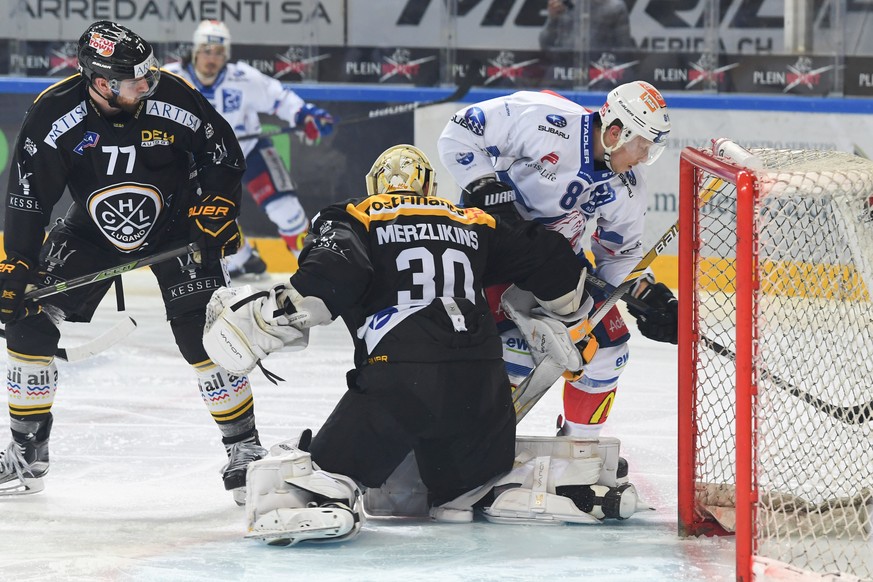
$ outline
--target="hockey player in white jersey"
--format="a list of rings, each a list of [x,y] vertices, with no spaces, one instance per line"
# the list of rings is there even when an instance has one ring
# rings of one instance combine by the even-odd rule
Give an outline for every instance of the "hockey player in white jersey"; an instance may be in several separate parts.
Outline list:
[[[307,144],[317,144],[322,136],[330,134],[333,128],[333,118],[327,111],[305,101],[278,81],[243,63],[231,63],[231,36],[226,24],[216,20],[203,20],[194,33],[191,61],[166,65],[165,70],[181,76],[194,85],[230,124],[238,136],[258,134],[261,130],[259,114],[273,114],[299,130]],[[296,194],[296,187],[270,139],[243,139],[240,144],[246,157],[247,170],[242,182],[258,205],[275,225],[290,251],[296,256],[300,252],[310,222]],[[228,269],[232,277],[248,273],[262,273],[267,267],[249,243],[245,242],[239,252],[228,259]]]
[[[622,85],[611,91],[599,112],[593,112],[555,93],[523,91],[468,106],[456,113],[442,132],[438,145],[441,160],[463,189],[462,200],[466,206],[477,206],[511,221],[520,218],[538,221],[566,236],[581,261],[587,264],[583,237],[588,223],[594,221],[591,246],[598,276],[617,287],[643,256],[642,241],[648,198],[644,173],[663,151],[671,126],[667,105],[659,91],[647,83],[637,81]],[[610,412],[620,376],[627,363],[629,331],[615,307],[594,331],[601,348],[580,379],[565,382],[562,434],[596,438]],[[668,288],[648,274],[635,286],[634,293],[650,306],[645,314],[632,310],[642,334],[654,340],[676,343],[676,299]],[[524,339],[510,321],[501,322],[506,365],[514,386],[530,373],[533,364]],[[491,305],[497,307],[502,288],[488,292]]]

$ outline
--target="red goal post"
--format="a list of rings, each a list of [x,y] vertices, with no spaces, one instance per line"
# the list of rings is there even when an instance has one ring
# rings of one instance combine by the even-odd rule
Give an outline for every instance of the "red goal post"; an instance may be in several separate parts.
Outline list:
[[[870,536],[873,501],[873,317],[869,289],[873,289],[873,161],[837,152],[761,149],[747,151],[729,142],[716,154],[707,149],[685,148],[680,161],[678,515],[680,535],[718,535],[736,532],[737,580],[766,579],[764,573],[780,566],[787,572],[799,569],[811,576],[828,572],[873,579],[873,541]]]

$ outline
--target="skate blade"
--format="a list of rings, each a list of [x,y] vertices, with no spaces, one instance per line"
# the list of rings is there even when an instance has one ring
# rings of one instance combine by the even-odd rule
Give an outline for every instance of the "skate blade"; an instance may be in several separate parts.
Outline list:
[[[6,483],[0,484],[0,497],[22,496],[34,494],[43,491],[44,487],[44,483],[42,478],[31,478],[20,481],[16,480]]]
[[[354,520],[351,511],[335,508],[315,507],[313,508],[282,508],[270,511],[259,517],[255,524],[251,525],[245,538],[265,541],[272,545],[294,545],[301,541],[310,540],[316,542],[340,541],[354,527]]]
[[[265,541],[268,545],[283,546],[295,545],[300,542],[306,540],[319,541],[329,541],[332,536],[328,535],[337,531],[337,527],[334,525],[321,527],[313,526],[300,529],[281,531],[254,531],[243,536],[247,539],[251,539]]]

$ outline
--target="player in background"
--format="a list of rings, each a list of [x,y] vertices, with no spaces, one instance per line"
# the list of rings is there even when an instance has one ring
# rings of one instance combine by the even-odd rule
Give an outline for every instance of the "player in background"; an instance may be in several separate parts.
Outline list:
[[[241,62],[231,64],[231,36],[226,24],[216,20],[203,20],[194,32],[191,61],[168,64],[164,69],[181,76],[193,84],[231,125],[238,136],[258,134],[261,130],[259,114],[273,114],[298,129],[307,145],[319,144],[321,137],[332,133],[333,119],[327,111],[304,101],[294,92],[284,87],[280,82]],[[247,169],[242,183],[257,204],[275,225],[288,248],[295,256],[299,255],[309,224],[309,219],[297,196],[296,187],[270,138],[243,139],[240,144],[246,157]],[[260,274],[266,270],[266,265],[251,244],[244,240],[240,251],[227,260],[230,277],[236,277],[247,273]]]
[[[458,111],[444,129],[437,144],[442,162],[463,189],[462,202],[510,220],[530,219],[564,235],[583,264],[591,268],[584,254],[584,231],[593,222],[591,245],[597,275],[617,287],[643,256],[642,240],[648,201],[645,172],[664,150],[671,124],[666,103],[655,87],[640,81],[615,87],[599,111],[592,112],[554,93],[524,91],[474,104]],[[563,422],[559,421],[560,434],[597,437],[610,412],[621,374],[627,365],[629,332],[615,307],[595,329],[600,348],[580,379],[565,382]],[[640,333],[654,340],[676,343],[676,300],[671,291],[647,273],[632,292],[650,306],[647,314],[631,311],[637,317]],[[502,323],[505,362],[513,384],[520,382],[533,367],[517,329],[509,321]],[[496,307],[501,289],[489,298]]]
[[[247,509],[253,534],[268,539],[344,536],[356,533],[362,520],[357,485],[378,488],[413,449],[432,509],[513,468],[516,419],[498,333],[483,292],[486,285],[510,281],[532,293],[548,312],[564,314],[587,312],[592,302],[583,288],[584,269],[562,237],[533,222],[504,223],[477,209],[463,209],[435,196],[434,172],[425,155],[414,146],[399,145],[382,152],[367,176],[367,196],[332,205],[317,213],[298,268],[288,283],[252,295],[248,286],[216,291],[210,304],[210,322],[203,342],[211,356],[240,372],[252,368],[259,358],[300,340],[302,330],[342,317],[355,342],[354,367],[347,375],[348,389],[309,446],[277,445],[263,464],[250,466]],[[579,367],[584,363],[579,350],[567,339]],[[329,524],[345,523],[344,529]]]
[[[230,126],[199,93],[177,77],[162,74],[149,42],[115,22],[101,21],[91,24],[78,41],[79,73],[51,86],[36,99],[25,116],[13,154],[6,200],[5,259],[0,264],[0,321],[6,324],[8,404],[13,442],[0,455],[0,495],[42,491],[49,466],[49,439],[59,374],[54,357],[59,344],[59,321],[88,322],[112,282],[105,280],[45,298],[36,305],[23,301],[27,287],[51,285],[195,241],[200,251],[152,266],[179,351],[193,369],[202,397],[220,431],[229,460],[222,473],[224,485],[240,502],[243,498],[247,463],[267,453],[258,442],[251,387],[246,375],[234,375],[212,362],[202,347],[206,305],[213,291],[229,282],[221,258],[236,251],[240,236],[236,221],[246,161]],[[53,208],[68,187],[74,203],[45,237]],[[149,398],[149,380],[132,378],[125,387]]]

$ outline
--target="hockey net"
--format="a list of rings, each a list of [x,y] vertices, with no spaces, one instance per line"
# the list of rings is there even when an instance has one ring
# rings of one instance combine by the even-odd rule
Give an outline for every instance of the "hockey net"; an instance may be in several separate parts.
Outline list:
[[[873,316],[870,293],[873,280],[873,161],[838,152],[755,149],[746,166],[704,150],[688,148],[682,153],[680,197],[679,476],[679,522],[681,535],[737,533],[737,580],[751,580],[753,567],[760,574],[777,562],[790,570],[873,579]]]

